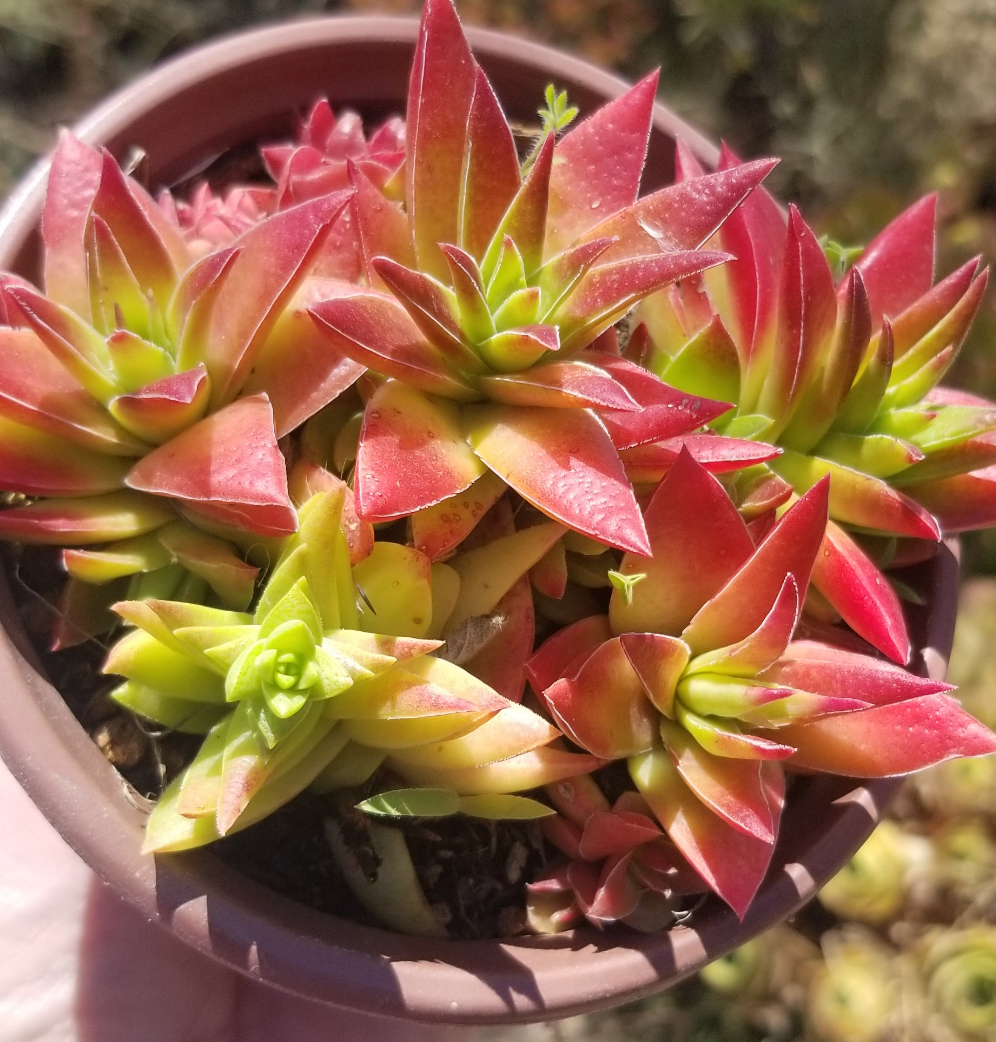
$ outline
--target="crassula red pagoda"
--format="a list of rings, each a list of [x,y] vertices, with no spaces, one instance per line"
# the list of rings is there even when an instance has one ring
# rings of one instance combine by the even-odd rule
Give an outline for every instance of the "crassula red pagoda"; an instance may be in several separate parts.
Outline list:
[[[710,174],[679,144],[676,184],[640,198],[657,79],[652,75],[573,127],[566,98],[550,86],[539,132],[521,150],[488,80],[472,56],[450,0],[426,0],[406,112],[368,133],[359,115],[315,101],[293,141],[261,146],[270,183],[151,196],[107,155],[64,135],[54,156],[44,220],[44,293],[12,275],[0,280],[0,488],[10,494],[0,537],[57,546],[69,575],[57,645],[106,629],[109,603],[123,627],[104,662],[117,704],[156,728],[204,736],[200,749],[167,785],[149,819],[146,849],[173,852],[223,839],[305,792],[329,801],[324,833],[345,883],[382,922],[413,933],[442,933],[393,817],[537,818],[550,862],[524,880],[523,913],[533,930],[551,933],[582,921],[663,930],[710,890],[742,918],[766,874],[796,770],[879,777],[996,749],[996,738],[961,709],[947,685],[906,672],[911,650],[900,600],[879,568],[922,558],[944,533],[991,522],[994,405],[935,386],[960,345],[987,282],[975,262],[933,285],[933,203],[919,203],[884,231],[840,280],[795,209],[786,217],[759,185],[774,162],[739,163],[728,151]],[[377,872],[363,866],[340,814],[344,799],[363,820]]]
[[[367,403],[356,458],[355,489],[359,514],[376,522],[408,516],[457,496],[490,471],[544,513],[613,547],[645,551],[647,536],[618,450],[687,433],[728,410],[729,405],[676,391],[598,342],[639,298],[663,285],[696,274],[727,258],[697,249],[771,168],[771,163],[753,163],[637,198],[650,130],[656,75],[648,78],[558,140],[550,126],[522,170],[513,135],[489,82],[473,58],[450,3],[428,3],[423,18],[409,95],[404,210],[388,203],[357,165],[350,169],[356,194],[350,207],[362,243],[369,289],[343,285],[335,297],[312,306],[311,313],[336,348],[386,378]]]
[[[786,217],[764,189],[757,189],[720,231],[714,244],[736,255],[736,261],[646,302],[641,309],[650,331],[644,363],[679,387],[736,401],[738,409],[715,421],[718,430],[775,443],[785,451],[759,470],[741,476],[738,494],[748,497],[760,485],[770,501],[803,492],[830,473],[830,522],[813,577],[815,587],[852,628],[893,660],[906,664],[911,650],[900,603],[879,566],[911,561],[944,533],[989,526],[996,518],[996,487],[989,469],[996,460],[994,406],[972,395],[936,387],[954,360],[982,300],[989,274],[975,259],[934,285],[935,198],[922,199],[883,230],[837,283],[820,243],[793,207]],[[695,179],[702,170],[688,151],[679,149],[679,175]],[[724,149],[720,169],[737,169],[740,161]],[[894,547],[897,536],[919,541],[904,549]]]
[[[311,359],[307,390],[287,358],[290,351],[300,364],[303,345],[295,334],[291,300],[350,192],[327,195],[253,224],[229,246],[199,258],[139,184],[124,175],[113,158],[64,133],[53,157],[43,220],[45,294],[13,276],[0,279],[0,488],[31,499],[0,514],[0,538],[72,547],[63,558],[70,576],[55,642],[72,643],[107,627],[103,610],[121,591],[115,579],[142,577],[131,593],[174,594],[188,572],[199,579],[187,591],[194,598],[207,587],[230,607],[243,608],[251,601],[256,573],[216,531],[275,538],[294,531],[297,519],[288,495],[285,463],[276,441],[356,379],[360,369],[325,350]]]
[[[568,736],[601,759],[627,758],[632,779],[675,845],[711,888],[742,917],[767,870],[785,797],[785,766],[865,777],[906,773],[958,755],[975,755],[996,750],[996,738],[946,694],[950,686],[917,677],[881,660],[817,642],[792,640],[810,575],[824,536],[830,482],[825,478],[787,510],[758,545],[723,487],[685,452],[658,487],[645,513],[653,558],[625,555],[620,573],[641,575],[641,581],[613,592],[608,616],[585,619],[551,637],[528,664],[530,680]]]

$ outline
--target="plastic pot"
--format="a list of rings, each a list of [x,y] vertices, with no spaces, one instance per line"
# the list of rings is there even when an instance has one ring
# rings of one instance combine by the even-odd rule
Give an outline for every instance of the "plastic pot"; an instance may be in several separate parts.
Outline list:
[[[545,1020],[608,1007],[671,985],[722,953],[789,915],[815,893],[871,832],[898,782],[863,782],[822,776],[800,779],[793,788],[769,874],[743,924],[719,900],[710,898],[687,925],[656,935],[586,928],[555,937],[473,942],[410,938],[346,922],[304,907],[243,877],[206,849],[180,855],[140,855],[145,810],[94,745],[41,672],[5,585],[0,590],[0,691],[0,754],[45,815],[100,876],[142,912],[196,948],[248,974],[293,992],[348,1009],[429,1022],[485,1023]],[[348,103],[372,120],[403,109],[417,25],[414,21],[382,18],[335,18],[294,23],[233,36],[166,63],[104,103],[74,128],[80,136],[121,156],[133,145],[146,151],[152,187],[184,181],[229,149],[290,134],[295,115],[324,93],[336,108]],[[512,119],[532,120],[546,84],[554,81],[586,113],[626,89],[623,81],[575,58],[507,35],[470,29],[471,44]],[[926,595],[926,608],[911,609],[917,670],[942,675],[953,636],[958,570],[954,547],[944,547],[935,559],[903,576]],[[0,268],[37,277],[37,230],[47,170],[43,163],[25,178],[0,214]],[[672,179],[674,138],[680,134],[706,164],[716,160],[716,148],[662,106],[657,106],[644,190],[659,187]]]

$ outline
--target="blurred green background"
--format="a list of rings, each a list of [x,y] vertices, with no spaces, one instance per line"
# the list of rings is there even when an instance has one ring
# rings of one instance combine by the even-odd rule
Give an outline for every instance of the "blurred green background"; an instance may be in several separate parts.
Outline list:
[[[661,97],[684,117],[746,157],[773,154],[783,159],[770,184],[781,199],[797,201],[813,226],[848,244],[860,244],[924,191],[939,191],[942,232],[939,265],[944,273],[974,254],[996,255],[996,0],[456,0],[465,22],[496,27],[560,46],[633,77],[661,65]],[[491,1042],[575,1040],[701,1042],[771,1039],[829,1042],[987,1042],[996,1036],[996,762],[987,759],[965,769],[940,767],[911,782],[886,826],[798,922],[714,967],[711,972],[662,996],[601,1016],[485,1034]],[[417,13],[419,0],[0,0],[0,198],[53,139],[54,130],[154,63],[200,40],[267,21],[342,12]],[[996,723],[996,579],[977,579],[966,588],[952,673],[969,708],[991,725]],[[952,377],[953,382],[996,398],[996,301],[990,297]],[[996,573],[996,538],[971,538],[965,554],[968,572]]]

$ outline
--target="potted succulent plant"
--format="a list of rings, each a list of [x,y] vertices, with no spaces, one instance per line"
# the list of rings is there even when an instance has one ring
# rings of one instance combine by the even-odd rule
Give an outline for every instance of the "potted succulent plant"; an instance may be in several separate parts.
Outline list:
[[[366,20],[304,25],[247,37],[166,68],[57,146],[51,166],[27,181],[0,223],[0,485],[0,536],[18,545],[42,543],[64,568],[52,652],[106,638],[110,699],[167,743],[175,762],[146,815],[41,676],[7,598],[5,664],[12,694],[0,706],[0,752],[53,822],[120,892],[192,943],[263,979],[345,1007],[433,1021],[536,1019],[607,1005],[672,981],[798,907],[867,836],[893,783],[861,781],[996,749],[996,737],[961,709],[940,676],[953,625],[955,570],[942,535],[993,521],[994,406],[936,386],[962,341],[986,284],[975,263],[933,285],[933,208],[928,200],[899,217],[842,276],[794,209],[786,220],[760,184],[774,163],[719,155],[654,105],[654,75],[628,90],[574,62],[484,33],[475,59],[450,0],[428,0],[420,25]],[[347,922],[270,891],[234,868],[230,838],[310,798],[332,886],[355,895],[360,921]],[[502,896],[475,940],[454,940],[460,854],[485,835],[519,906]],[[216,155],[247,144],[261,155],[256,182],[233,181],[223,158],[200,188],[168,189]],[[144,148],[154,197],[113,156],[128,145]],[[544,95],[538,125],[517,140],[502,105],[523,119]],[[185,139],[167,116],[197,105],[206,115]],[[406,101],[399,71],[414,48],[406,118],[382,118]],[[308,107],[294,140],[279,140],[281,121]],[[336,110],[320,94],[360,106],[366,118]],[[461,841],[438,848],[444,821]],[[41,213],[41,264],[30,242]]]

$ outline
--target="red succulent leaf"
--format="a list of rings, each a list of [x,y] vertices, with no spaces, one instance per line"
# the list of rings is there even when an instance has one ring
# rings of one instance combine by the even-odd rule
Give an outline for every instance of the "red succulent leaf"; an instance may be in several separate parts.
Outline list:
[[[736,501],[740,512],[744,519],[752,522],[767,516],[790,501],[794,494],[792,486],[776,474],[764,467],[757,470],[746,471],[742,481],[738,480],[736,487]],[[764,525],[765,530],[770,526]]]
[[[541,818],[538,823],[544,838],[573,861],[581,859],[580,849],[579,845],[582,833],[581,827],[558,814]],[[531,892],[534,884],[527,884],[527,890]],[[537,882],[542,886],[545,881],[541,880]]]
[[[641,407],[623,386],[602,368],[577,360],[563,362],[555,361],[515,374],[484,377],[479,380],[480,387],[491,399],[505,404],[559,408],[605,408],[627,412],[639,411]]]
[[[681,853],[708,884],[742,919],[765,875],[771,858],[773,844],[756,838],[728,825],[703,804],[685,783],[665,750],[655,750],[631,764],[631,773],[638,788]]]
[[[581,358],[607,370],[628,392],[641,407],[638,413],[625,413],[602,410],[602,416],[617,447],[623,449],[667,439],[690,432],[729,411],[730,405],[686,393],[671,387],[653,374],[624,359],[587,351]]]
[[[648,577],[633,588],[632,604],[628,604],[617,590],[610,601],[610,619],[614,632],[635,632],[680,633],[700,608],[723,587],[752,556],[754,547],[743,521],[722,486],[683,450],[654,494],[645,517],[652,556],[625,555],[620,570],[624,574],[645,573]]]
[[[579,668],[596,649],[612,637],[607,616],[597,615],[580,620],[560,630],[547,640],[526,664],[526,675],[535,692],[541,693],[562,677],[575,677],[577,670],[571,672],[568,667],[577,662]]]
[[[520,167],[514,138],[492,87],[482,70],[478,67],[467,131],[467,153],[462,196],[460,237],[454,240],[477,260],[482,260],[497,228],[520,187]]]
[[[32,496],[55,497],[91,496],[121,488],[131,461],[124,457],[107,455],[67,442],[60,438],[0,416],[0,486],[6,491]]]
[[[549,190],[554,154],[554,138],[552,134],[544,139],[524,181],[507,209],[488,246],[486,255],[482,262],[482,268],[489,273],[497,265],[505,238],[509,238],[515,245],[523,261],[525,275],[528,279],[541,267],[549,198]]]
[[[425,338],[401,304],[391,297],[342,286],[334,298],[323,301],[309,309],[311,316],[338,350],[377,372],[403,381],[420,390],[455,398],[472,399],[476,394],[471,386],[449,371],[438,352]]]
[[[547,261],[539,273],[536,280],[542,292],[546,313],[550,314],[557,308],[596,261],[617,240],[611,236],[584,242],[570,247]]]
[[[619,97],[605,105],[573,128],[557,143],[551,180],[545,251],[547,257],[560,253],[597,223],[636,202],[648,146],[659,73],[655,70]]]
[[[996,526],[996,466],[990,466],[972,473],[918,482],[905,486],[905,491],[939,520],[945,532],[954,533]]]
[[[240,251],[215,300],[206,362],[212,381],[212,405],[228,403],[238,394],[256,361],[259,351],[281,312],[300,286],[331,227],[351,198],[352,190],[325,196],[280,212],[249,229],[233,244]]]
[[[611,924],[632,915],[636,910],[643,895],[643,889],[630,872],[630,854],[607,859],[598,878],[597,888],[593,893],[586,886],[575,886],[575,895],[586,918],[596,925]],[[575,865],[568,868],[568,878],[574,879]]]
[[[903,665],[908,663],[912,650],[902,606],[897,595],[880,569],[843,529],[831,521],[827,526],[821,551],[817,556],[812,575],[813,584],[855,632],[891,659]]]
[[[433,279],[418,271],[409,269],[387,258],[377,257],[372,262],[372,267],[399,301],[424,335],[450,365],[468,372],[478,372],[484,369],[477,356],[464,341],[459,322],[448,302],[443,287]]]
[[[562,678],[543,691],[542,697],[558,724],[576,744],[603,759],[616,759],[645,752],[657,742],[657,713],[647,697],[643,683],[631,663],[618,637],[602,643],[587,660],[574,678]]]
[[[791,724],[779,729],[778,735],[797,747],[790,763],[808,769],[860,777],[879,777],[905,774],[956,757],[996,753],[996,735],[960,707],[956,700],[946,694],[930,694],[857,712],[825,717],[811,722]]]
[[[814,456],[803,456],[788,450],[772,463],[772,467],[800,492],[815,486],[817,482],[830,478],[829,516],[839,522],[886,533],[936,540],[940,539],[940,528],[929,512],[907,495],[893,488],[884,480],[835,462]]]
[[[618,242],[607,251],[603,259],[607,262],[664,251],[696,250],[708,240],[776,165],[778,160],[759,160],[670,186],[644,197],[628,208],[594,226],[583,237],[583,241],[608,236],[618,236]]]
[[[40,339],[30,330],[0,328],[0,415],[83,447],[112,455],[140,455],[147,447],[116,423],[52,354]]]
[[[433,507],[413,513],[409,519],[410,543],[433,562],[446,560],[475,529],[481,520],[506,490],[506,484],[489,470],[478,479],[464,492],[444,500]],[[509,534],[515,530],[511,524],[508,529],[500,534]]]
[[[478,71],[451,0],[427,0],[423,10],[409,84],[406,124],[410,153],[406,169],[406,203],[420,269],[441,278],[446,276],[446,264],[437,244],[441,242],[459,242],[459,201],[462,194],[469,119]]]
[[[334,290],[334,284],[318,279],[309,279],[282,314],[263,343],[242,390],[243,396],[266,392],[270,400],[274,416],[274,426],[278,439],[288,434],[355,383],[365,371],[363,364],[336,349],[310,315],[310,308]]]
[[[91,301],[88,280],[85,242],[87,225],[93,201],[100,184],[103,161],[99,152],[76,138],[68,130],[61,130],[52,159],[42,219],[42,237],[44,244],[44,281],[47,294],[64,304],[86,320],[91,319]]]
[[[753,353],[745,381],[747,394],[761,382],[752,371],[758,364],[764,368],[763,383],[757,398],[757,411],[785,423],[800,395],[805,391],[834,331],[837,315],[837,304],[831,270],[819,243],[794,206],[790,211],[779,298],[778,334],[769,359]]]
[[[465,490],[484,473],[484,466],[463,438],[457,407],[450,402],[430,399],[417,390],[398,381],[388,381],[380,386],[367,404],[360,436],[355,475],[356,502],[359,515],[367,521],[393,520],[433,505]]]
[[[465,251],[451,244],[440,244],[448,264],[462,333],[473,343],[494,335],[496,329],[486,297],[481,272],[474,258]]]
[[[647,696],[660,713],[668,717],[674,717],[673,705],[676,686],[689,661],[688,647],[680,640],[663,634],[651,633],[627,633],[618,638],[629,661],[643,685]]]
[[[711,755],[700,746],[679,726],[662,720],[661,731],[667,750],[684,782],[700,801],[733,828],[767,843],[773,843],[776,836],[781,807],[769,807],[768,793],[762,779],[767,765],[764,761],[745,760]]]
[[[730,645],[745,638],[760,626],[782,590],[787,575],[792,575],[802,598],[807,588],[811,572],[825,531],[829,482],[824,479],[785,513],[750,558],[723,587],[697,612],[681,635],[695,654]]]
[[[896,218],[871,241],[856,265],[863,277],[868,294],[874,329],[880,327],[883,316],[891,318],[898,316],[931,290],[934,272],[935,248],[936,195],[928,195],[914,204]]]
[[[595,861],[610,856],[628,852],[645,843],[661,840],[662,835],[660,827],[650,818],[643,814],[614,809],[610,811],[596,811],[586,821],[578,844],[580,857],[586,860]]]
[[[155,380],[136,392],[115,397],[109,404],[109,411],[123,426],[151,444],[162,444],[202,418],[207,409],[211,383],[203,365],[193,369]]]
[[[175,290],[165,315],[167,328],[175,343],[179,345],[178,364],[183,368],[192,368],[206,356],[210,331],[210,319],[215,299],[239,252],[237,248],[228,247],[212,252],[191,266],[181,278]]]
[[[616,450],[601,422],[585,409],[551,409],[494,405],[464,409],[465,433],[470,444],[484,463],[522,496],[547,515],[584,534],[621,549],[648,553],[650,548],[640,512]]]
[[[128,538],[150,532],[174,519],[175,515],[167,504],[129,490],[123,490],[102,495],[64,499],[47,499],[0,511],[0,538],[24,542],[58,545],[85,545]]]
[[[139,460],[126,479],[131,488],[176,499],[211,519],[258,535],[285,535],[297,530],[297,517],[287,492],[286,464],[276,442],[270,405],[265,395],[256,395],[236,402],[212,414]]]
[[[820,441],[830,428],[859,371],[871,334],[871,320],[866,291],[858,268],[851,268],[837,292],[837,323],[830,342],[819,360],[819,370],[798,398],[793,415],[780,439],[785,446],[808,452]]]
[[[82,320],[74,312],[32,289],[8,284],[3,288],[8,300],[12,300],[25,321],[52,354],[90,395],[104,403],[118,390],[99,365],[106,356],[106,346],[104,340],[92,326]]]
[[[562,541],[558,541],[529,572],[529,580],[533,587],[540,593],[555,600],[561,599],[566,591],[568,579],[566,552]]]
[[[772,327],[778,304],[778,293],[785,241],[785,220],[776,202],[763,188],[758,188],[749,195],[723,226],[720,238],[721,247],[737,257],[718,274],[729,279],[730,293],[729,313],[727,324],[733,334],[745,368],[750,358],[759,349]],[[720,170],[742,169],[743,164],[724,143],[721,154]]]
[[[729,260],[729,254],[697,250],[651,253],[619,259],[612,259],[615,248],[611,246],[603,256],[609,259],[592,267],[581,278],[559,306],[551,320],[561,325],[563,348],[576,351],[586,346],[626,313],[639,300],[663,286],[699,273]]]
[[[764,680],[818,694],[840,698],[858,697],[871,704],[887,704],[919,697],[953,691],[952,685],[911,674],[899,666],[865,655],[813,641],[796,641],[789,645],[785,654],[765,673]]]
[[[785,577],[782,587],[768,614],[754,631],[736,643],[715,649],[696,659],[694,666],[697,671],[706,670],[711,673],[729,674],[742,677],[753,677],[765,670],[783,654],[796,628],[802,604],[796,579],[790,572]]]
[[[409,223],[406,215],[400,208],[384,197],[383,193],[375,186],[361,168],[349,161],[347,167],[351,184],[355,191],[351,205],[368,278],[376,288],[381,288],[382,281],[375,271],[372,262],[375,257],[382,256],[410,268],[416,264]]]
[[[88,263],[90,267],[91,302],[94,327],[106,332],[120,326],[148,336],[149,316],[149,302],[110,229],[102,218],[94,214],[89,222],[87,236]]]
[[[766,462],[778,456],[782,450],[776,446],[744,439],[726,437],[707,432],[699,434],[687,434],[622,450],[620,454],[630,478],[635,483],[659,483],[676,460],[682,449],[686,449],[696,461],[712,474],[724,473]]]
[[[896,359],[900,358],[938,325],[966,294],[980,272],[980,258],[976,257],[967,262],[914,301],[903,311],[896,315],[892,323]]]
[[[181,253],[186,253],[178,234],[165,221],[153,202],[148,209],[140,205],[137,195],[140,189],[126,178],[115,160],[106,150],[102,150],[102,165],[100,183],[92,204],[93,213],[100,216],[107,225],[142,288],[152,292],[164,313],[176,283],[177,273],[171,254],[164,239],[164,233],[179,240]],[[158,217],[157,226],[149,218],[154,214]]]

